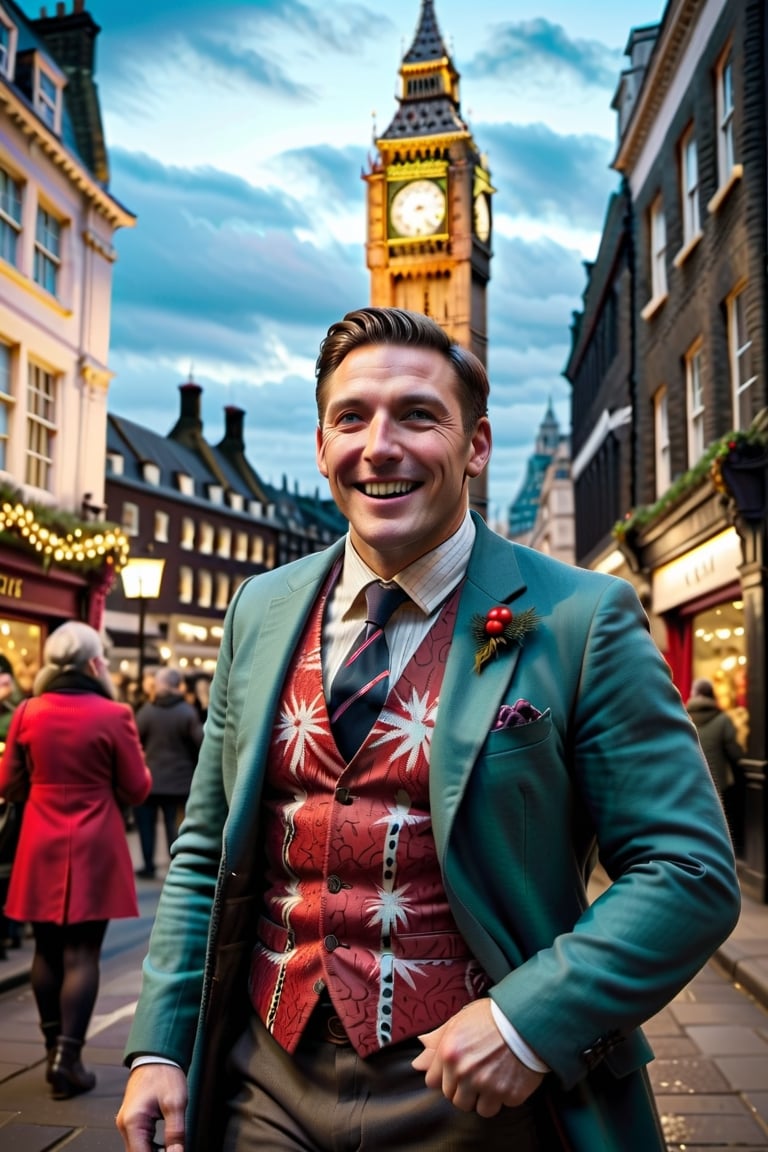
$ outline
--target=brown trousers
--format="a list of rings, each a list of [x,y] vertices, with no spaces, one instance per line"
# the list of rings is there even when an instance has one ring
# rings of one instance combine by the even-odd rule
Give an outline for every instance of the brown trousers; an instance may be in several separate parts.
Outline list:
[[[459,1111],[437,1091],[425,1087],[423,1074],[410,1067],[421,1046],[417,1040],[401,1042],[362,1060],[350,1045],[337,1045],[321,1039],[303,1039],[294,1055],[286,1052],[275,1041],[254,1014],[230,1054],[228,1072],[238,1087],[228,1102],[226,1132],[221,1152],[462,1152],[554,1152],[562,1147],[551,1126],[544,1094],[540,1092],[520,1109],[504,1109],[493,1119]]]

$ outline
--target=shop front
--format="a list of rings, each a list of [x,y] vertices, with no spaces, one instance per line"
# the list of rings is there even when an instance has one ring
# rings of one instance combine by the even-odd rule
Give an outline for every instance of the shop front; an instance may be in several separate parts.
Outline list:
[[[44,571],[17,551],[0,548],[0,683],[0,741],[4,738],[7,725],[3,723],[20,699],[31,694],[35,677],[42,663],[43,646],[49,632],[67,619],[82,618],[83,608],[87,603],[89,584],[85,579],[67,571]]]
[[[740,746],[746,751],[749,744],[748,656],[740,575],[742,558],[741,539],[732,527],[654,571],[651,579],[653,612],[663,620],[667,639],[666,655],[674,680],[684,699],[688,698],[694,681],[703,677],[712,683],[718,704],[733,720]],[[723,799],[737,852],[744,846],[744,775],[740,774]]]
[[[128,557],[128,541],[120,530],[112,526],[81,522],[56,510],[27,505],[14,496],[0,501],[0,744],[4,738],[10,715],[18,701],[32,693],[35,677],[42,664],[44,644],[50,632],[69,619],[82,620],[101,630],[105,599],[117,573]]]
[[[630,560],[631,578],[643,595],[654,631],[683,699],[688,699],[694,679],[705,678],[712,682],[719,705],[730,714],[745,754],[739,765],[736,783],[725,797],[725,808],[733,838],[742,888],[754,898],[768,904],[768,759],[766,755],[766,634],[764,622],[767,578],[764,522],[748,522],[729,498],[706,483],[633,535],[630,553],[625,540],[622,552]]]

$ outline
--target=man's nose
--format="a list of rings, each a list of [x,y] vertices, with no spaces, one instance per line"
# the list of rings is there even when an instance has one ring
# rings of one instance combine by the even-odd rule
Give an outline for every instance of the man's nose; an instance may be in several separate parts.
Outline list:
[[[373,460],[391,459],[397,457],[402,453],[399,438],[397,434],[397,424],[384,414],[378,414],[369,422],[366,443],[365,454],[368,459]]]

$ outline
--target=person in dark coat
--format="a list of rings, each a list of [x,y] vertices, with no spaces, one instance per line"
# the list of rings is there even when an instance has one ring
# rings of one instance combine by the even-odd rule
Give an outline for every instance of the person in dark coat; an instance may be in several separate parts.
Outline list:
[[[203,736],[203,729],[196,709],[184,698],[184,678],[178,670],[162,666],[155,673],[153,698],[142,705],[136,718],[139,735],[152,775],[152,790],[143,803],[135,808],[134,815],[142,852],[143,866],[136,872],[141,879],[153,879],[156,873],[155,855],[157,815],[162,812],[169,854],[177,836]]]
[[[14,711],[0,768],[0,797],[25,804],[5,911],[13,920],[32,922],[35,942],[31,981],[48,1055],[46,1074],[54,1099],[63,1099],[94,1088],[96,1077],[82,1066],[80,1055],[97,996],[101,947],[109,919],[139,915],[131,858],[123,827],[121,805],[139,803],[149,791],[150,782],[131,708],[116,701],[98,633],[83,622],[69,621],[49,635],[44,648],[44,664],[35,680],[34,695]]]
[[[736,737],[736,730],[732,719],[717,703],[712,682],[704,677],[694,680],[686,708],[697,729],[701,745],[716,787],[722,801],[726,791],[735,781],[734,770],[745,753]]]

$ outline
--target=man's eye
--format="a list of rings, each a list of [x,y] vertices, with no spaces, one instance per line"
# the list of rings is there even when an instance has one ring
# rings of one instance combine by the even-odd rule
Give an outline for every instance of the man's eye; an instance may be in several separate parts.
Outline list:
[[[409,420],[426,421],[432,421],[434,418],[432,413],[423,409],[413,409],[408,412],[405,418]]]
[[[344,412],[337,417],[336,422],[338,424],[352,424],[360,422],[361,418],[358,412]]]

